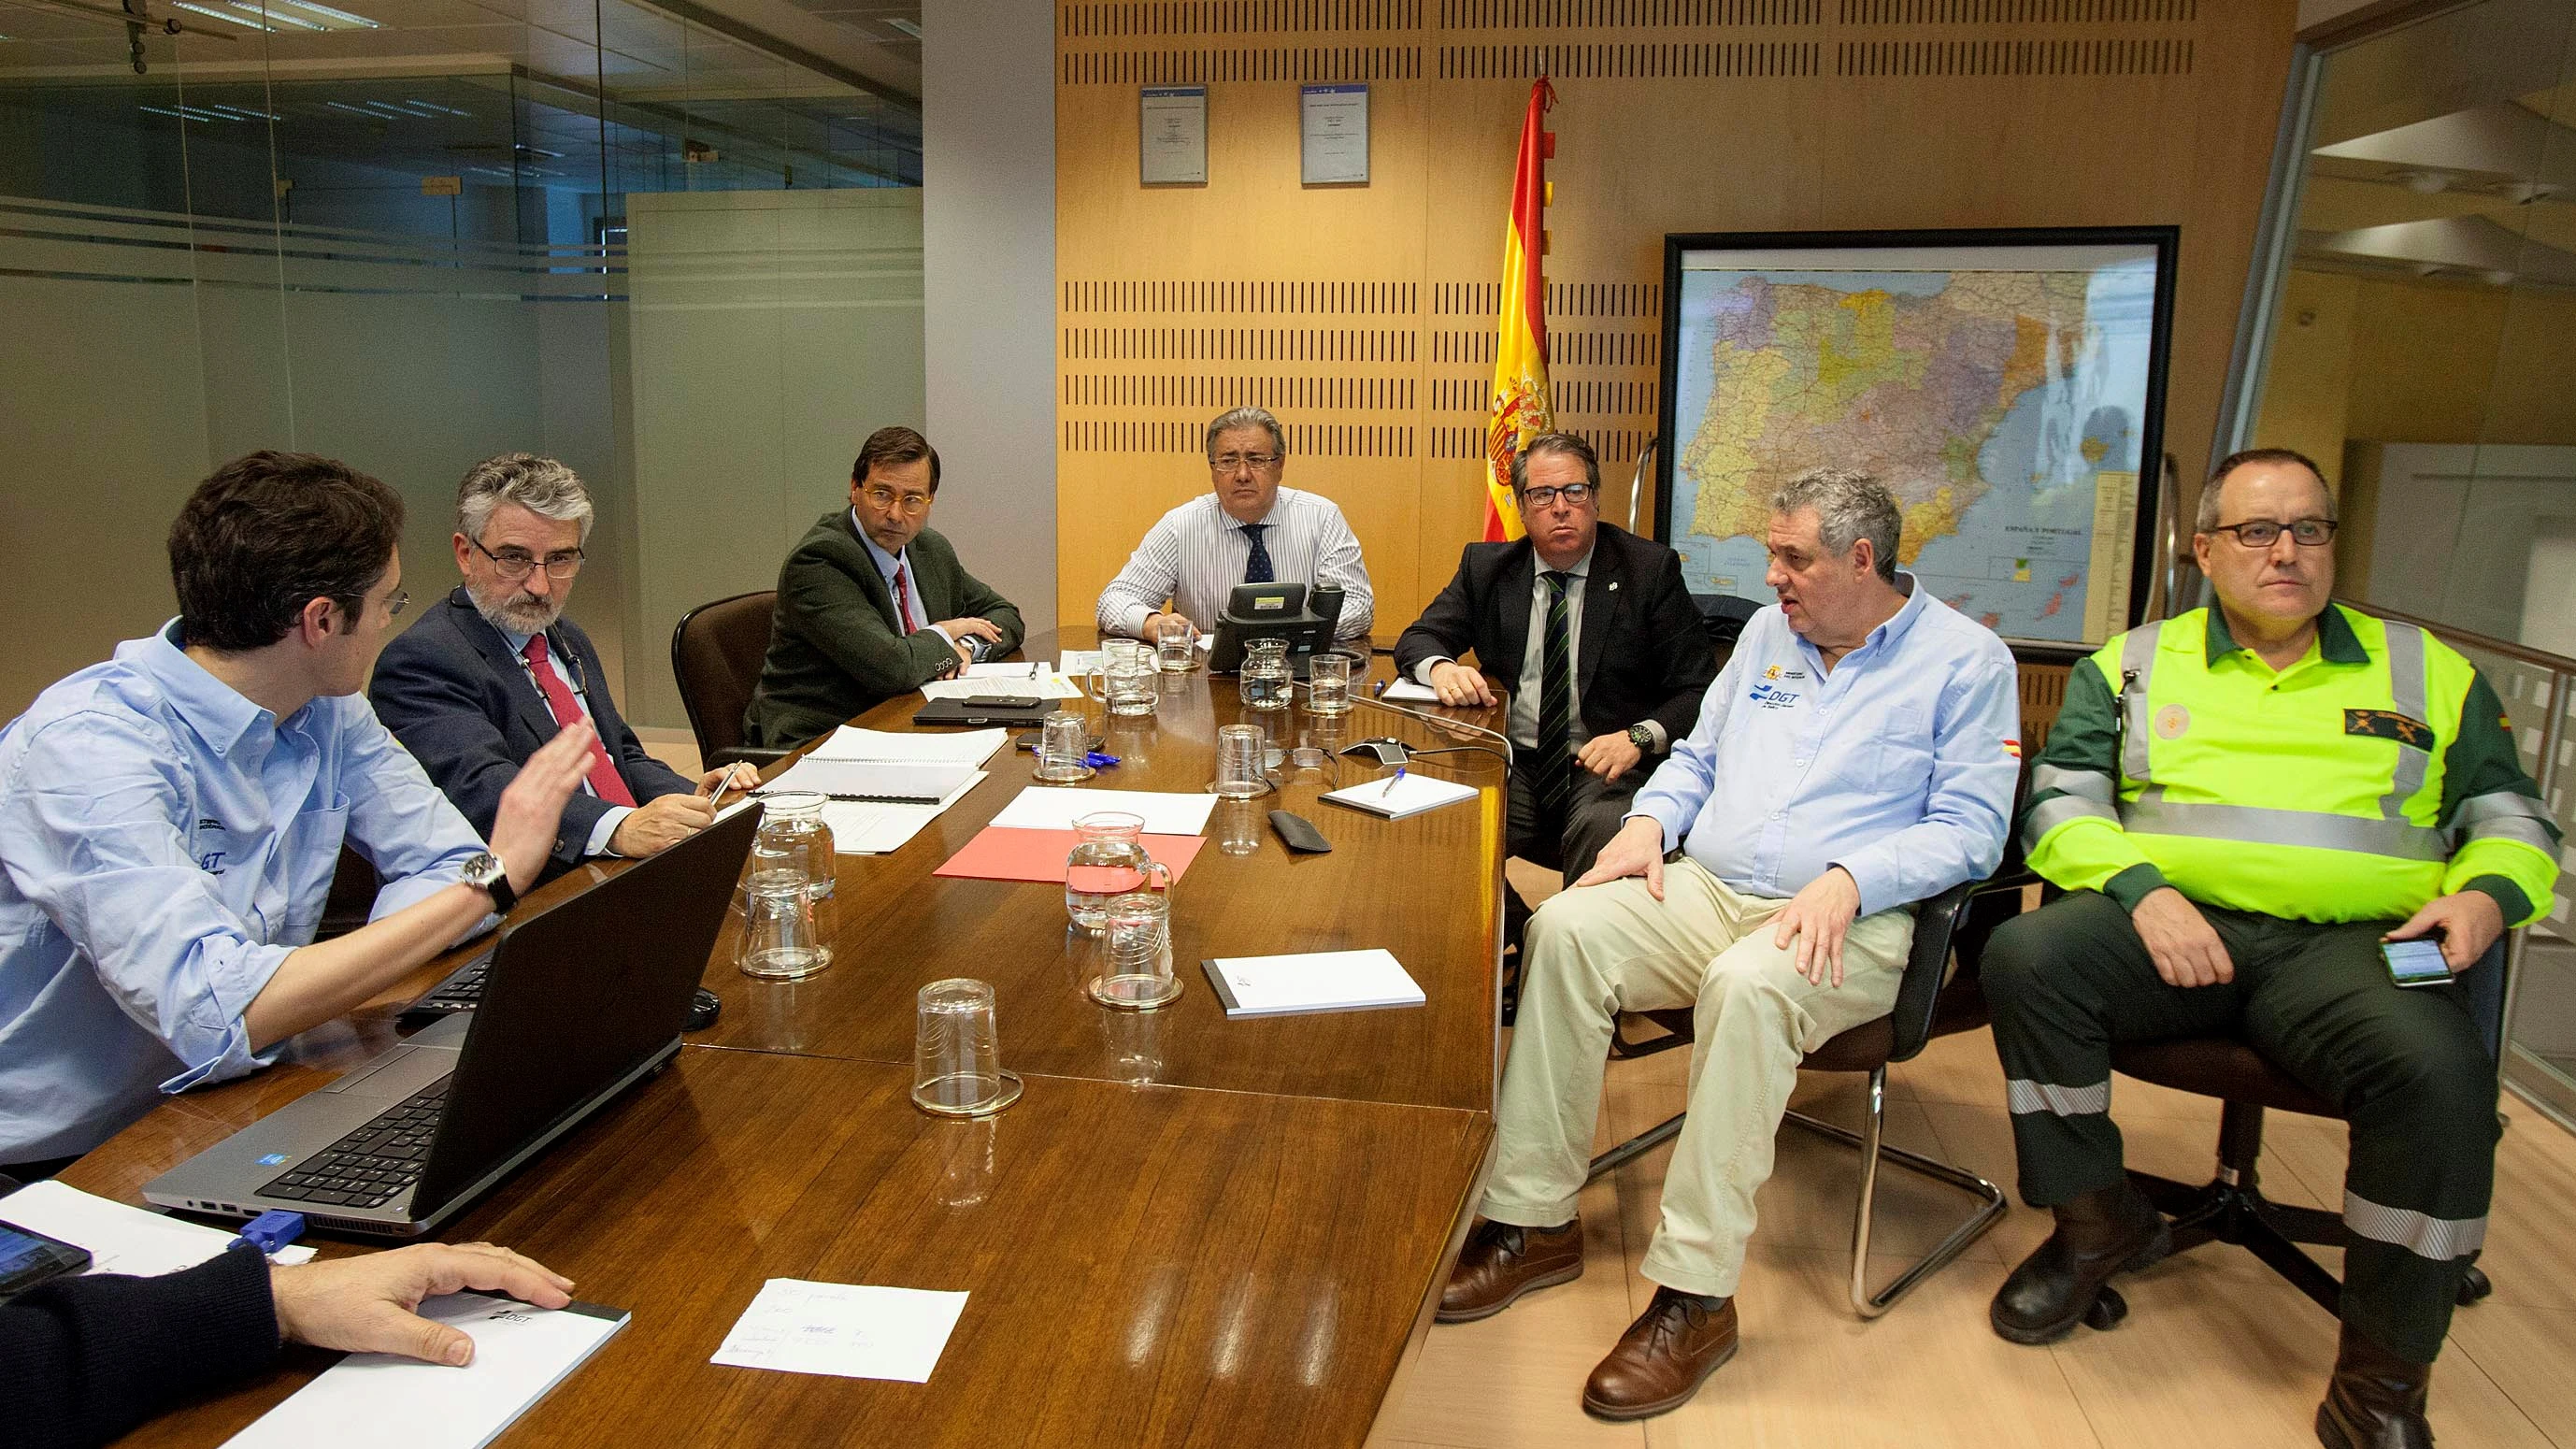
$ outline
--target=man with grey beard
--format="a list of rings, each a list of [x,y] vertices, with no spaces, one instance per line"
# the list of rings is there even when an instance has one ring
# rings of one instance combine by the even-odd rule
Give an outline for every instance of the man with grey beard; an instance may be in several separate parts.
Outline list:
[[[465,582],[384,650],[368,691],[377,715],[471,823],[489,835],[503,790],[537,748],[575,718],[588,718],[598,731],[587,780],[566,806],[545,875],[557,875],[588,856],[652,856],[712,823],[711,794],[726,772],[712,770],[693,783],[650,757],[611,701],[598,655],[583,630],[562,615],[580,569],[595,510],[579,478],[560,461],[517,452],[489,459],[470,469],[459,486],[454,555]]]

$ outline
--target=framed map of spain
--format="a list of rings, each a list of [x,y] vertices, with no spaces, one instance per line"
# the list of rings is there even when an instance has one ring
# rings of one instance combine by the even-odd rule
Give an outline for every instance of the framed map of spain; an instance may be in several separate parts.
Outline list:
[[[1691,591],[1769,604],[1764,539],[1771,495],[1796,474],[1822,464],[1858,468],[1889,486],[1905,516],[1898,563],[1948,603],[2013,641],[2093,644],[2129,627],[2151,540],[2172,299],[2175,232],[2170,228],[1677,235],[1666,236],[1657,535],[1682,553]]]

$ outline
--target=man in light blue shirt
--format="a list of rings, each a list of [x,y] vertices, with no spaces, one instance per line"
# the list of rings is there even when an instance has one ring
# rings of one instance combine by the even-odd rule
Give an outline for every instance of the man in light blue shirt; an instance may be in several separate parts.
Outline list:
[[[1489,1317],[1525,1292],[1580,1275],[1584,1248],[1574,1206],[1584,1180],[1615,1012],[1693,1007],[1695,1027],[1687,1115],[1667,1170],[1659,1226],[1640,1266],[1658,1292],[1585,1386],[1583,1405],[1599,1417],[1637,1420],[1680,1406],[1737,1347],[1736,1291],[1774,1136],[1805,1052],[1892,1009],[1912,939],[1912,903],[1991,872],[2000,859],[2018,772],[2017,667],[2002,642],[1894,569],[1902,516],[1885,489],[1857,473],[1816,469],[1774,497],[1766,580],[1780,601],[1753,617],[1687,737],[1650,779],[1594,867],[1532,918],[1520,1013],[1499,1101],[1497,1160],[1482,1209],[1439,1309],[1443,1322]]]
[[[147,1112],[161,1094],[239,1076],[270,1062],[286,1037],[346,1013],[469,932],[536,877],[589,755],[590,726],[578,723],[531,759],[503,801],[489,850],[356,695],[405,597],[395,545],[403,521],[400,498],[379,481],[316,455],[260,452],[225,465],[196,489],[171,530],[169,549],[180,617],[50,688],[0,733],[0,1170],[24,1180],[89,1150]],[[369,857],[385,880],[368,926],[320,946],[311,943],[344,839]]]

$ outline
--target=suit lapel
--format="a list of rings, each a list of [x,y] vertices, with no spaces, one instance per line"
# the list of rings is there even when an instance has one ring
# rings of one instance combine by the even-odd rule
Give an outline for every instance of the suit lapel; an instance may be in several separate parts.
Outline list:
[[[1622,602],[1625,557],[1606,526],[1599,529],[1586,581],[1576,665],[1578,692],[1588,699],[1615,615]]]
[[[851,539],[857,555],[857,577],[863,590],[899,639],[909,632],[897,609],[891,585],[877,566],[871,544],[859,530],[852,512],[845,509],[840,516],[841,530]],[[916,566],[914,573],[917,582],[920,574]]]
[[[509,648],[507,640],[476,610],[469,595],[460,587],[449,596],[457,629],[485,661],[525,724],[540,742],[551,739],[560,728],[550,708],[519,657]]]
[[[1494,636],[1501,646],[1502,658],[1481,661],[1492,674],[1512,680],[1515,688],[1519,688],[1519,678],[1529,641],[1529,624],[1535,580],[1534,549],[1524,540],[1517,542],[1505,553],[1496,579],[1490,607],[1498,611]]]

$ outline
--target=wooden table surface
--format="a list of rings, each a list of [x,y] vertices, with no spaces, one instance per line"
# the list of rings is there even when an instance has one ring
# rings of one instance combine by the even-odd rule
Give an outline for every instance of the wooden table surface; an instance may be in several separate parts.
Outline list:
[[[727,1010],[664,1071],[569,1135],[456,1222],[444,1236],[505,1242],[576,1278],[581,1296],[632,1310],[634,1323],[496,1442],[509,1445],[670,1444],[1359,1445],[1428,1318],[1472,1213],[1492,1146],[1494,905],[1500,888],[1502,766],[1480,754],[1439,756],[1426,767],[1486,788],[1478,801],[1394,823],[1319,803],[1315,771],[1257,802],[1256,852],[1222,854],[1223,815],[1176,893],[1175,937],[1188,988],[1175,1006],[1142,1016],[1104,1011],[1079,994],[1087,943],[1067,937],[1059,887],[931,877],[1028,780],[1028,755],[997,755],[991,779],[896,854],[840,859],[840,961],[801,984],[752,982],[730,966],[731,927],[707,973]],[[707,1360],[767,1277],[959,1290],[973,1295],[930,1383],[917,1385],[716,1367]],[[390,1011],[447,970],[451,955],[349,1019],[303,1034],[270,1071],[170,1101],[63,1174],[70,1186],[135,1203],[146,1180],[394,1042]],[[1228,1023],[1194,964],[1199,956],[1389,945],[1427,990],[1426,1008]],[[923,981],[961,973],[995,982],[1004,1061],[1028,1081],[1017,1105],[980,1124],[932,1119],[909,1105],[912,992]],[[1234,718],[1233,681],[1198,675],[1166,679],[1156,718],[1111,728],[1108,788],[1187,789],[1206,783],[1216,725]],[[216,1445],[333,1361],[298,1349],[267,1377],[137,1430],[132,1445]],[[1429,728],[1371,710],[1334,725],[1298,709],[1291,727],[1328,744],[1379,733],[1435,744]],[[1283,804],[1316,821],[1336,846],[1330,856],[1290,859],[1268,829],[1265,811]],[[540,908],[620,868],[589,864],[531,894]],[[910,698],[860,721],[903,729]],[[1349,760],[1343,783],[1377,773]]]
[[[1396,821],[1319,800],[1323,792],[1380,776],[1376,760],[1328,753],[1359,738],[1390,734],[1429,747],[1433,728],[1378,709],[1320,721],[1300,707],[1279,715],[1274,738],[1327,749],[1325,769],[1282,769],[1280,789],[1253,801],[1219,801],[1198,854],[1172,892],[1174,954],[1184,993],[1173,1005],[1141,1016],[1101,1010],[1081,992],[1097,968],[1097,939],[1070,931],[1060,885],[934,877],[933,873],[1033,781],[1034,754],[1007,748],[985,767],[993,775],[896,853],[840,858],[834,965],[797,984],[747,979],[729,963],[737,936],[729,925],[705,980],[726,1003],[705,1044],[910,1063],[914,1045],[915,991],[942,976],[973,976],[994,984],[1004,1065],[1040,1073],[1488,1110],[1493,1099],[1505,765],[1483,751],[1429,756],[1411,768],[1483,788],[1477,800]],[[1198,963],[1204,958],[1387,947],[1426,991],[1423,1008],[1227,1021]],[[1155,716],[1109,723],[1102,749],[1123,761],[1080,788],[1200,793],[1211,779],[1216,728],[1245,717],[1232,677],[1162,676]],[[1330,854],[1292,856],[1267,823],[1271,808],[1288,808],[1314,823],[1333,844]],[[919,699],[907,695],[861,718],[869,728],[905,729]],[[1228,855],[1219,846],[1228,834],[1254,842],[1252,854]]]

